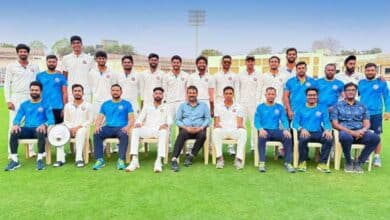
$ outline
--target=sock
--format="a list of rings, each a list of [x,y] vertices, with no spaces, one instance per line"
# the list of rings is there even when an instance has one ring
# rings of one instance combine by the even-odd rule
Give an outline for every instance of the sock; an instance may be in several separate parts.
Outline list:
[[[375,154],[374,156],[375,158],[379,158],[381,156],[379,154]]]
[[[132,158],[132,160],[138,160],[138,156],[137,155],[133,155]]]
[[[18,159],[17,154],[11,154],[11,159],[16,162],[18,162]]]
[[[173,157],[171,161],[174,162],[172,161],[177,161],[177,158],[175,157]]]
[[[37,160],[38,162],[38,160],[42,160],[43,158],[43,153],[38,153]]]

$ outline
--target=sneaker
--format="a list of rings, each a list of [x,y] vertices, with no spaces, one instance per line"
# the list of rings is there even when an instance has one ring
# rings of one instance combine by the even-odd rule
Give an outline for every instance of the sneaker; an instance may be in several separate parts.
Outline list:
[[[41,159],[37,161],[37,167],[36,168],[38,171],[46,169],[45,168],[43,161],[43,159],[42,161]]]
[[[235,156],[236,153],[234,149],[233,145],[228,145],[228,152],[230,156]]]
[[[93,170],[98,170],[104,167],[105,165],[105,161],[101,158],[97,160],[93,166]]]
[[[120,170],[124,170],[126,167],[124,160],[120,159],[118,159],[117,164],[117,169]]]
[[[127,166],[125,170],[127,171],[125,172],[132,172],[136,170],[136,169],[140,167],[138,159],[133,159],[129,165]]]
[[[359,173],[360,174],[364,173],[364,172],[361,166],[361,163],[357,162],[354,164],[354,169],[353,169],[355,173]]]
[[[374,157],[373,162],[373,166],[376,167],[381,167],[381,161],[380,157]]]
[[[284,148],[279,148],[278,153],[277,159],[278,158],[279,159],[283,159],[285,154]]]
[[[56,161],[53,165],[53,167],[57,168],[63,166],[64,164],[64,162],[60,161]]]
[[[80,160],[81,161],[76,161],[75,165],[76,165],[77,168],[81,168],[85,166],[84,162]]]
[[[350,173],[354,172],[354,168],[352,163],[345,163],[344,170],[346,173]]]
[[[154,172],[158,173],[162,172],[162,164],[160,159],[157,159],[154,164]]]
[[[189,154],[188,153],[184,162],[184,166],[186,166],[187,167],[192,165],[193,155]]]
[[[259,162],[259,169],[258,167],[259,172],[263,173],[266,172],[265,162]]]
[[[179,170],[179,166],[177,160],[173,160],[171,164],[171,170],[175,172],[178,172]]]
[[[244,165],[242,160],[238,158],[236,158],[234,164],[234,165],[238,170],[243,169]]]
[[[306,163],[306,161],[302,161],[304,162],[301,162],[298,166],[297,170],[300,172],[306,172],[307,168]]]
[[[319,163],[317,167],[317,171],[318,170],[321,172],[325,173],[329,173],[331,172],[328,166],[326,165],[328,164],[323,163]]]
[[[5,171],[11,171],[15,170],[21,166],[20,163],[12,160],[10,160],[10,161],[6,168],[5,167]]]
[[[224,166],[224,160],[222,157],[218,159],[216,164],[216,168],[218,169],[222,169]]]
[[[295,169],[292,165],[291,163],[285,163],[284,165],[288,173],[295,173]]]

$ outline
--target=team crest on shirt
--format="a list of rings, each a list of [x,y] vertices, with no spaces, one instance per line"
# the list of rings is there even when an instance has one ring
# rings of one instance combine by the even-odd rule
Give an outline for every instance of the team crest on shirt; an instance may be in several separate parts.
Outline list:
[[[186,79],[183,77],[181,77],[181,80],[184,81]]]
[[[124,108],[124,106],[123,105],[119,105],[118,108],[119,110],[123,110]]]
[[[85,60],[82,61],[83,64],[87,64],[87,61]]]
[[[35,72],[35,71],[32,67],[30,70],[31,72]]]
[[[208,78],[205,78],[205,82],[208,82]]]
[[[354,80],[359,80],[359,77],[357,76],[353,77],[356,79]]]
[[[108,80],[110,77],[110,75],[107,74],[106,77]]]
[[[319,111],[318,111],[314,114],[318,117],[319,117],[323,114]]]
[[[131,80],[134,81],[135,81],[135,77],[132,77]]]
[[[158,76],[155,78],[158,80],[160,80],[160,77]]]
[[[44,110],[44,108],[43,107],[39,107],[38,110],[38,112],[43,112]]]
[[[379,85],[378,84],[374,84],[373,87],[374,91],[375,90],[379,89]]]
[[[305,87],[310,87],[312,85],[310,84],[312,83],[308,82],[304,84],[307,86]]]
[[[338,88],[338,86],[337,85],[333,85],[332,88],[333,90],[337,90]]]
[[[234,113],[237,111],[234,107],[232,110],[233,114]]]
[[[86,109],[85,105],[84,107],[83,105],[81,108],[82,111],[85,111]]]
[[[279,109],[275,109],[274,112],[275,115],[279,115],[280,114],[280,110]]]
[[[253,79],[256,83],[257,79],[257,78],[253,78]]]
[[[232,81],[232,77],[229,77],[228,80],[231,81]]]
[[[61,82],[60,81],[60,80],[57,76],[55,79],[56,84],[57,83]]]
[[[281,84],[283,81],[283,79],[280,78],[279,81]]]

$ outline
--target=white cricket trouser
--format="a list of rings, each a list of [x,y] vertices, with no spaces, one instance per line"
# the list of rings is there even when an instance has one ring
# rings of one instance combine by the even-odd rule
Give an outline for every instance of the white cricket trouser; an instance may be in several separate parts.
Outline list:
[[[8,153],[10,156],[10,147],[9,143],[11,131],[11,129],[13,125],[13,121],[21,104],[25,101],[29,99],[29,94],[12,94],[11,98],[11,102],[14,104],[15,110],[9,110],[9,118],[8,137],[8,143],[7,141],[8,149]],[[29,149],[32,150],[33,146],[34,145],[29,145]]]
[[[95,120],[96,120],[99,114],[101,106],[103,103],[104,102],[94,102],[93,101],[92,106],[94,117],[93,116],[95,122]]]
[[[257,138],[256,131],[256,130],[254,127],[254,117],[257,105],[257,103],[240,103],[241,107],[242,105],[243,111],[244,125],[245,125],[247,120],[249,119],[251,130],[250,141],[251,147],[255,143],[254,138]]]
[[[166,143],[168,132],[166,129],[159,130],[158,128],[144,127],[140,127],[142,128],[135,128],[132,130],[130,155],[138,155],[139,146],[139,142],[140,138],[158,138],[157,151],[157,158],[164,158],[166,153]]]
[[[77,130],[75,137],[75,155],[76,153],[75,161],[83,161],[83,151],[86,139],[87,131],[87,129],[83,127]],[[56,157],[56,161],[60,161],[65,162],[65,157],[64,146],[59,146],[61,147],[57,147]]]
[[[245,151],[245,147],[247,134],[245,129],[239,128],[241,129],[233,128],[215,128],[212,135],[213,143],[215,147],[216,151],[216,157],[218,158],[222,156],[222,144],[223,139],[232,139],[237,140],[237,151],[236,158],[241,159],[243,159],[243,156]]]

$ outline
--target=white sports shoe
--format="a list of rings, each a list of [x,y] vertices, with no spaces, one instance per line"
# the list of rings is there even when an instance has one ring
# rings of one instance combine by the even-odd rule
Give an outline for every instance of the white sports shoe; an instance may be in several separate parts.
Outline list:
[[[130,172],[134,171],[138,168],[140,167],[138,160],[139,159],[133,159],[129,165],[127,166],[125,170],[128,172]]]
[[[228,152],[230,156],[232,156],[236,154],[235,149],[234,151],[234,146],[232,145],[228,145]]]
[[[160,159],[157,159],[154,164],[154,172],[158,173],[162,172],[162,164]]]

